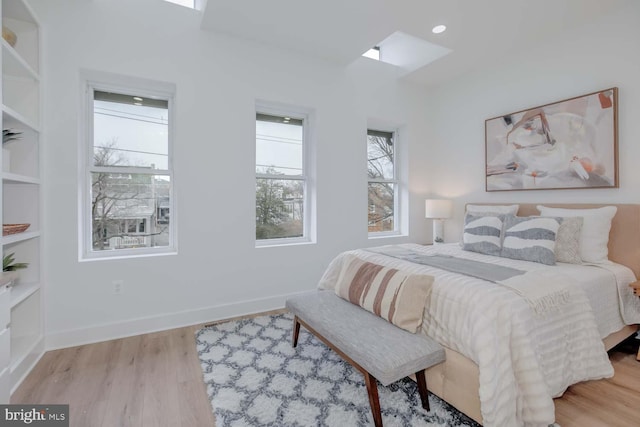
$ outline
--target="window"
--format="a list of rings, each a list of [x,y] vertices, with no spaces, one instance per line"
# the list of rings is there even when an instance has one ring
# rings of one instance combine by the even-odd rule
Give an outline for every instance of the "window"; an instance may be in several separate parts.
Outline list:
[[[196,0],[165,0],[168,1],[168,2],[183,6],[194,9],[196,8]]]
[[[368,233],[395,233],[399,232],[398,223],[398,184],[395,160],[395,151],[394,132],[367,130],[368,181]]]
[[[362,56],[379,61],[380,59],[380,48],[379,46],[375,46],[364,53]]]
[[[298,113],[279,114],[268,111],[258,111],[256,116],[256,241],[258,246],[271,244],[292,243],[310,241],[309,228],[309,194],[305,156],[307,152],[306,130],[307,122],[306,116]]]
[[[172,94],[111,87],[105,85],[88,83],[88,95],[89,117],[87,152],[84,158],[86,187],[82,198],[84,222],[83,258],[92,258],[137,255],[168,252],[174,249],[174,226],[171,215],[173,211],[171,145],[171,126]]]

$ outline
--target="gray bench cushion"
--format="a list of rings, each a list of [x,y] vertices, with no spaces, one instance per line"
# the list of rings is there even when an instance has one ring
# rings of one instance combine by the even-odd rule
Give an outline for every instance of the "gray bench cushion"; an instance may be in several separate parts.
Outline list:
[[[370,313],[363,309],[340,298],[332,291],[313,291],[286,300],[286,307],[316,331],[366,370],[385,386],[409,375],[446,360],[443,346],[423,335],[410,333],[395,326],[385,320]]]

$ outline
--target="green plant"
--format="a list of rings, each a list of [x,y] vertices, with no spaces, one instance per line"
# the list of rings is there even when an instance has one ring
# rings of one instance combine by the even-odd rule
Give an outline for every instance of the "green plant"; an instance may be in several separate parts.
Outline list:
[[[27,268],[29,264],[27,263],[17,263],[13,262],[15,261],[14,257],[15,253],[12,253],[5,256],[4,255],[3,262],[3,271],[14,271]]]
[[[22,131],[18,131],[13,129],[3,129],[3,144],[16,140],[18,140],[22,138]]]

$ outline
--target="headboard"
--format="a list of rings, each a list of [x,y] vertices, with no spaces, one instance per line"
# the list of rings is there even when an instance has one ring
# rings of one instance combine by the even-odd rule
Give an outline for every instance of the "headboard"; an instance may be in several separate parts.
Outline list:
[[[608,245],[609,253],[609,259],[617,263],[627,266],[633,271],[637,278],[640,278],[640,205],[636,204],[568,204],[538,203],[534,204],[520,203],[519,206],[518,216],[523,216],[540,215],[535,206],[542,204],[551,207],[580,209],[581,208],[596,208],[606,206],[616,206],[618,210],[612,222]],[[488,205],[497,204],[499,203],[477,203]],[[515,204],[515,202],[505,202],[500,204]]]

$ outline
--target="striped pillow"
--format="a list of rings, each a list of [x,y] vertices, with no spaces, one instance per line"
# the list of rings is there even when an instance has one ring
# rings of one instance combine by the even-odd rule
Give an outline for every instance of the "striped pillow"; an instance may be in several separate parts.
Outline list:
[[[536,262],[549,265],[553,265],[556,263],[555,248],[556,237],[562,218],[546,217],[524,217],[506,216],[505,223],[504,239],[501,254],[502,257]]]
[[[465,223],[463,235],[463,249],[469,251],[477,252],[489,255],[500,256],[502,241],[502,231],[504,215],[479,215],[467,214],[465,217]]]
[[[336,294],[346,300],[361,307],[401,328],[413,333],[417,332],[422,323],[424,309],[433,281],[433,277],[428,275],[415,275],[406,273],[399,270],[365,261],[353,255],[346,255],[335,289]]]

